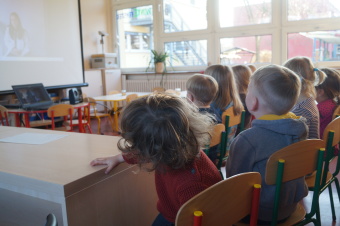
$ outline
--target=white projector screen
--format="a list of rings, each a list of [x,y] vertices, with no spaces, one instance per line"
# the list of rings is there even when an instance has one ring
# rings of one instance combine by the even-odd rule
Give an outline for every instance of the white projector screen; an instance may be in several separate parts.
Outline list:
[[[80,9],[80,4],[79,0],[0,0],[0,94],[12,91],[12,85],[16,85],[36,83],[43,83],[44,87],[57,88],[64,88],[86,86],[84,82],[84,72],[82,56],[82,49]]]

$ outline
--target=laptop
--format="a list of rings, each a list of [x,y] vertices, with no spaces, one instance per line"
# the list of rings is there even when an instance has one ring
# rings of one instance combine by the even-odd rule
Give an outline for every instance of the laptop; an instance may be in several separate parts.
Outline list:
[[[12,87],[18,99],[22,109],[29,110],[45,110],[47,109],[54,104],[47,91],[43,85],[42,83],[36,83],[36,84],[14,85]]]

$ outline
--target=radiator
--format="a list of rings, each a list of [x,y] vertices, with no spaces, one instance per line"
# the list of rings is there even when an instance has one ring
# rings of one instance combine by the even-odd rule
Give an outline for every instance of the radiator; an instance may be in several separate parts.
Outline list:
[[[126,80],[126,88],[127,92],[151,92],[153,88],[158,87],[160,87],[160,80]],[[179,80],[175,79],[177,80],[166,80],[164,83],[164,88],[167,89],[172,89],[181,88],[181,90],[186,90],[186,81],[188,80]]]

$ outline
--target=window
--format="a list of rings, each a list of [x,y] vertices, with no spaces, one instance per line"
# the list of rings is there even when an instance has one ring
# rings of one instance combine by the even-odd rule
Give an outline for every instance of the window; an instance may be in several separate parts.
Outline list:
[[[291,21],[303,20],[314,19],[329,18],[340,17],[340,1],[338,0],[288,0],[288,20]]]
[[[272,15],[271,10],[271,0],[255,0],[241,1],[235,0],[233,1],[219,0],[219,22],[221,27],[230,27],[246,25],[270,23]]]
[[[330,66],[339,65],[340,59],[340,0],[246,0],[242,1],[212,0],[112,0],[115,14],[115,39],[116,47],[119,51],[120,65],[123,70],[134,70],[143,71],[148,67],[152,49],[159,51],[166,51],[170,55],[171,70],[203,70],[210,64],[224,64],[229,65],[251,63],[258,66],[271,63],[276,64],[281,64],[289,58],[300,55],[310,57],[319,66]]]

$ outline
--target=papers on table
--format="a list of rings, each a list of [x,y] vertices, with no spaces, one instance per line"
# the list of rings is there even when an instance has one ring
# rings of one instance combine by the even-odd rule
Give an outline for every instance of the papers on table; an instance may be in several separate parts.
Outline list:
[[[50,134],[36,133],[24,133],[2,139],[0,139],[0,142],[14,143],[27,144],[43,144],[51,142],[62,138],[69,135]]]

